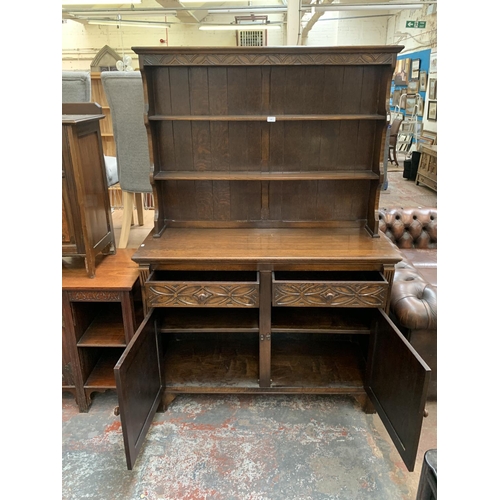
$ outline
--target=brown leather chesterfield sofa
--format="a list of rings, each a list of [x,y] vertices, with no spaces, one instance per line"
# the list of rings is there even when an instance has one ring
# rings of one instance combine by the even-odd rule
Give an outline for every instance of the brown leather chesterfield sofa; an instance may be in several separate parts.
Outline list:
[[[401,253],[403,260],[396,265],[390,304],[390,317],[432,370],[428,399],[437,399],[437,208],[415,208],[411,209],[395,208],[379,208],[379,230],[397,246]]]

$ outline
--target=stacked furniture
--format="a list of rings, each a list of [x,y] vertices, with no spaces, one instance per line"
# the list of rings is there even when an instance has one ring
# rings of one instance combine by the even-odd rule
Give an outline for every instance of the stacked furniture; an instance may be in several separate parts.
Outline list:
[[[402,256],[392,243],[379,235],[377,208],[383,176],[380,170],[388,121],[388,91],[400,46],[355,47],[133,48],[138,53],[148,109],[146,122],[151,134],[154,170],[151,177],[156,207],[154,228],[132,258],[140,265],[146,316],[115,368],[118,395],[128,469],[132,468],[156,411],[181,393],[312,394],[349,394],[358,400],[367,412],[376,409],[410,471],[414,466],[429,379],[429,369],[387,315],[395,266]]]
[[[97,254],[115,254],[115,245],[110,203],[108,192],[108,182],[100,134],[99,121],[104,117],[99,112],[99,107],[93,103],[67,103],[62,105],[62,257],[77,256],[84,258],[88,276],[94,278]]]

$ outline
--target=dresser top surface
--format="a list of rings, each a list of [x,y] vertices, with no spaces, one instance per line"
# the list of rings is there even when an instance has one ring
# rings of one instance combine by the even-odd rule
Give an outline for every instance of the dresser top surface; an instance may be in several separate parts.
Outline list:
[[[364,228],[278,228],[270,229],[252,228],[224,229],[168,228],[156,239],[151,232],[134,255],[133,260],[141,264],[206,265],[210,263],[218,263],[222,268],[225,264],[260,265],[264,264],[277,265],[318,265],[365,266],[387,264],[393,264],[401,260],[400,254],[385,237],[372,238]]]

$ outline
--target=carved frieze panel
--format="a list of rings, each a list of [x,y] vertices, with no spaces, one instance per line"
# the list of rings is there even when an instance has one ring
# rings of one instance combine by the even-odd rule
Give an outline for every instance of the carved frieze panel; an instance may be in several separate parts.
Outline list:
[[[120,293],[116,292],[104,291],[74,291],[69,293],[69,297],[70,301],[78,302],[117,302],[121,300]]]
[[[277,306],[294,307],[320,307],[324,306],[333,307],[382,307],[385,305],[387,290],[387,284],[369,283],[355,283],[335,284],[313,283],[287,283],[285,284],[275,284],[273,291],[273,305]]]
[[[147,286],[147,301],[149,307],[236,307],[241,308],[254,307],[258,307],[258,284],[196,284],[174,283],[166,283],[164,284],[152,284]]]
[[[325,53],[295,54],[254,54],[214,53],[201,53],[195,54],[187,52],[186,53],[164,54],[147,54],[143,56],[143,66],[150,66],[220,66],[255,65],[259,66],[264,65],[352,65],[365,64],[382,65],[393,64],[396,55],[384,53],[371,53],[367,54],[361,53],[341,53],[329,54]]]

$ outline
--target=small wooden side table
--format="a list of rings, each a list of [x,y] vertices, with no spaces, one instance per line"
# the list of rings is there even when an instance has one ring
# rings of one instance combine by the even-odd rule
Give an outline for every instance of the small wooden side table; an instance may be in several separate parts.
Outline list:
[[[97,274],[90,280],[82,260],[75,257],[63,258],[62,283],[63,354],[62,358],[63,378],[62,390],[72,392],[81,412],[87,412],[91,404],[91,393],[116,388],[113,368],[137,329],[144,316],[142,306],[142,297],[139,276],[139,266],[130,259],[136,249],[118,249],[115,255],[101,256],[96,259]]]

